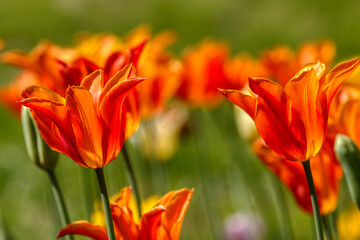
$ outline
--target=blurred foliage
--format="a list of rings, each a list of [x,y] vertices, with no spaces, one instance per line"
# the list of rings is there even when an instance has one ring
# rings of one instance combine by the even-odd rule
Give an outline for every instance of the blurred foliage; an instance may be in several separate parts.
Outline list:
[[[149,24],[156,30],[172,29],[178,32],[178,41],[172,48],[178,54],[189,45],[193,45],[206,37],[227,41],[231,45],[233,55],[242,51],[248,51],[255,54],[266,48],[281,44],[289,45],[294,48],[305,41],[327,38],[334,40],[338,49],[337,60],[357,55],[360,51],[360,40],[358,14],[360,2],[355,0],[345,1],[311,1],[261,0],[257,1],[219,0],[185,0],[181,1],[155,0],[150,1],[82,0],[40,0],[36,1],[20,0],[12,1],[0,0],[0,36],[5,42],[5,49],[30,49],[44,38],[63,45],[70,45],[78,32],[112,32],[120,36],[140,24]],[[282,226],[276,213],[276,205],[272,183],[277,181],[253,155],[245,142],[239,138],[236,128],[231,103],[226,103],[212,111],[199,110],[192,112],[188,129],[183,135],[180,144],[180,149],[170,161],[163,163],[145,162],[134,145],[130,150],[130,154],[134,161],[143,197],[155,194],[161,195],[168,191],[185,187],[196,189],[184,222],[181,239],[208,239],[223,238],[223,220],[230,214],[237,212],[255,212],[261,215],[264,221],[268,239],[280,239]],[[34,166],[26,154],[19,120],[2,108],[0,108],[0,209],[4,224],[14,239],[54,239],[59,228],[59,222],[53,198],[46,174]],[[86,186],[82,185],[81,167],[62,156],[56,171],[67,202],[72,220],[86,219],[86,208],[83,197],[79,195]],[[299,210],[290,195],[285,193],[296,240],[308,238],[313,225],[310,217]],[[121,153],[117,160],[105,167],[110,194],[116,193],[127,184]],[[0,65],[0,85],[10,82],[18,71],[10,66]],[[348,193],[344,192],[340,202],[340,207],[346,203]],[[95,174],[89,170],[89,177],[95,182]],[[93,191],[98,191],[96,184]]]

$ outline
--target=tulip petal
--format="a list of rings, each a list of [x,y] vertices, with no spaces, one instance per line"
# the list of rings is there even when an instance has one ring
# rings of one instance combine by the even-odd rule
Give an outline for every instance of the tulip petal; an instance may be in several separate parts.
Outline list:
[[[101,121],[97,114],[92,100],[92,96],[90,92],[86,89],[82,87],[71,87],[67,90],[66,97],[66,105],[69,110],[71,114],[71,122],[76,140],[77,150],[81,156],[83,160],[89,168],[100,168],[104,166],[103,158],[102,137],[103,129]]]
[[[157,206],[163,205],[166,209],[166,212],[163,214],[161,222],[160,236],[169,236],[168,239],[175,240],[179,239],[181,228],[186,212],[191,200],[193,194],[193,190],[186,189],[182,189],[177,191],[172,191],[163,196],[158,203]]]
[[[166,209],[165,207],[160,205],[153,208],[150,211],[143,215],[140,221],[139,227],[140,235],[140,240],[153,240],[162,239],[166,239],[168,238],[164,238],[159,235],[157,230],[160,225],[162,214]],[[167,239],[171,239],[173,238],[169,238]]]
[[[94,225],[86,221],[78,221],[68,225],[59,231],[59,233],[57,237],[58,238],[71,234],[75,234],[84,236],[92,238],[95,240],[107,240],[108,238],[107,233],[105,228],[101,226]]]
[[[106,158],[110,161],[116,157],[122,147],[125,137],[125,124],[123,121],[122,116],[123,112],[121,111],[125,97],[130,90],[143,80],[139,78],[132,78],[120,82],[111,89],[108,94],[104,95],[99,110],[101,117],[106,124],[108,128],[108,140],[107,145],[108,149]],[[115,112],[114,109],[119,109]]]
[[[257,107],[254,118],[254,121],[259,134],[265,141],[267,145],[277,153],[292,160],[305,160],[304,152],[305,153],[306,146],[302,141],[298,141],[293,134],[293,132],[298,134],[303,131],[303,127],[296,132],[293,130],[302,126],[300,124],[297,120],[297,113],[292,110],[289,98],[283,88],[279,85],[266,79],[254,78],[256,79],[249,79],[249,87],[258,97]],[[291,124],[296,122],[296,128]]]
[[[301,131],[295,132],[299,134],[294,136],[300,141],[306,141],[307,150],[305,158],[309,159],[315,156],[319,151],[322,145],[324,139],[327,123],[326,121],[327,117],[327,111],[321,103],[319,92],[320,84],[318,80],[324,70],[324,67],[320,73],[312,67],[306,67],[287,83],[285,87],[285,91],[290,99],[292,108],[297,112],[299,117],[303,123],[305,128],[305,137]],[[325,113],[326,118],[321,117]]]
[[[139,235],[139,230],[137,225],[133,219],[132,215],[127,206],[120,206],[116,204],[111,204],[111,209],[113,221],[114,221],[115,233],[118,239],[138,239]]]
[[[40,134],[49,147],[66,155],[73,159],[75,161],[79,162],[79,164],[83,164],[82,160],[75,149],[76,149],[74,133],[70,124],[71,118],[67,108],[64,104],[65,100],[58,94],[48,89],[33,86],[28,88],[23,91],[22,96],[28,98],[20,101],[20,103],[30,108],[34,118],[38,126]]]
[[[102,70],[97,70],[87,76],[83,79],[80,86],[85,87],[91,94],[93,98],[93,101],[94,105],[97,104],[99,97],[101,93],[102,88],[101,87],[103,84],[104,79],[103,72]]]
[[[232,102],[238,106],[242,109],[252,118],[254,118],[256,106],[257,97],[245,94],[238,90],[231,90],[223,89],[219,89],[220,92],[227,98]]]
[[[329,109],[330,104],[338,89],[343,82],[357,69],[360,64],[360,59],[355,59],[339,64],[328,73],[325,80],[325,88],[327,100],[328,108]]]
[[[118,72],[110,79],[108,81],[103,88],[102,92],[99,98],[99,106],[101,105],[104,97],[110,92],[112,88],[120,82],[121,82],[131,77],[135,77],[135,68],[130,64],[128,65],[127,65]]]

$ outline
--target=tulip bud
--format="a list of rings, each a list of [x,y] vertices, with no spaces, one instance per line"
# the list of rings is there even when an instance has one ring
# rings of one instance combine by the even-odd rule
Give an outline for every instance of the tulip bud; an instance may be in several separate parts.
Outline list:
[[[351,197],[354,203],[357,205],[358,209],[360,209],[360,151],[354,143],[349,137],[339,134],[336,137],[334,149],[340,161],[344,174]]]
[[[24,136],[25,143],[28,154],[31,160],[39,167],[45,170],[49,171],[54,169],[57,163],[58,159],[58,153],[49,148],[41,137],[38,130],[37,126],[33,119],[30,111],[27,107],[23,106],[22,108],[21,117]]]

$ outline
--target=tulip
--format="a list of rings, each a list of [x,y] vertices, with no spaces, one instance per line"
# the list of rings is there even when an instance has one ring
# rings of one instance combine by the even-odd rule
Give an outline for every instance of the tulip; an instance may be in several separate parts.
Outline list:
[[[338,88],[351,74],[360,64],[360,60],[355,59],[340,64],[330,71],[324,79],[321,78],[325,70],[325,66],[321,63],[311,64],[305,67],[288,82],[284,88],[277,84],[266,79],[258,78],[249,78],[249,82],[250,94],[245,94],[238,90],[220,90],[227,98],[245,111],[254,121],[259,134],[270,148],[278,154],[290,160],[299,161],[305,161],[312,158],[319,152],[325,137],[330,104]]]
[[[244,110],[254,121],[258,132],[268,146],[276,153],[289,160],[296,161],[301,161],[304,169],[308,184],[314,213],[317,235],[319,239],[323,239],[323,233],[319,207],[315,188],[310,166],[310,159],[314,157],[319,153],[325,138],[327,127],[330,104],[339,87],[356,69],[360,63],[360,59],[355,59],[350,61],[339,64],[323,78],[322,77],[325,70],[325,65],[319,62],[315,64],[310,64],[306,66],[291,79],[283,87],[269,80],[260,78],[249,78],[249,82],[250,94],[245,94],[238,90],[220,90],[228,99]]]
[[[34,119],[41,135],[44,140],[50,148],[66,155],[79,164],[85,167],[95,169],[105,210],[108,227],[109,240],[114,240],[115,236],[110,214],[110,209],[105,181],[102,168],[116,158],[122,148],[125,138],[125,124],[126,118],[123,117],[122,106],[127,93],[134,87],[143,80],[135,76],[135,69],[130,65],[128,65],[107,81],[102,70],[98,70],[84,78],[79,86],[72,86],[67,89],[65,98],[54,92],[44,88],[32,86],[24,90],[22,94],[23,99],[20,103],[30,108]]]
[[[86,167],[95,169],[103,167],[112,161],[119,153],[124,141],[124,133],[121,107],[127,92],[144,79],[135,76],[135,69],[131,66],[127,66],[106,82],[105,83],[102,70],[98,70],[84,78],[79,87],[75,86],[68,87],[65,98],[52,91],[44,88],[32,86],[24,90],[22,94],[23,99],[20,103],[30,108],[41,135],[46,143],[54,150],[66,155],[79,164]]]
[[[175,240],[179,239],[182,223],[184,219],[186,211],[192,198],[193,190],[183,189],[176,191],[172,191],[163,196],[155,206],[141,217],[139,224],[137,224],[129,207],[131,192],[131,188],[124,188],[121,192],[120,197],[115,202],[111,204],[111,208],[113,220],[115,226],[116,240],[125,239],[135,240],[139,239],[143,240],[148,239],[148,240],[163,239]],[[107,239],[105,227],[94,225],[86,221],[77,221],[60,230],[57,238],[70,234],[77,234],[99,240],[103,240]]]
[[[224,43],[211,41],[207,40],[202,42],[198,47],[186,50],[183,55],[183,68],[181,72],[181,84],[178,90],[177,95],[183,100],[191,106],[196,107],[213,107],[219,104],[222,100],[221,96],[218,92],[218,88],[224,88],[227,81],[227,77],[225,71],[226,62],[229,54],[228,46]]]

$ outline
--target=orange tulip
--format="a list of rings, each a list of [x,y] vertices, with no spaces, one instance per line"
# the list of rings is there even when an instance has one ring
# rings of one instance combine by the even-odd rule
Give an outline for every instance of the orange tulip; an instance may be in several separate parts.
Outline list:
[[[329,129],[333,134],[340,133],[349,136],[360,147],[360,136],[358,136],[356,123],[357,121],[357,107],[359,106],[357,102],[360,101],[360,86],[356,84],[345,82],[341,87],[335,97],[330,109],[329,122]]]
[[[120,196],[115,202],[111,204],[111,209],[115,230],[116,239],[143,240],[175,240],[179,239],[182,223],[184,219],[186,211],[192,198],[193,190],[183,189],[176,191],[172,191],[163,196],[157,204],[149,211],[142,216],[138,225],[133,218],[132,212],[129,206],[131,192],[131,188],[124,188],[121,192]],[[99,240],[104,240],[108,239],[105,227],[94,225],[86,221],[77,221],[60,230],[57,238],[70,234],[77,234]]]
[[[178,96],[192,106],[197,107],[213,107],[219,104],[222,100],[221,96],[218,92],[218,88],[224,88],[227,81],[225,71],[225,64],[227,60],[229,51],[227,45],[223,43],[208,41],[204,41],[197,48],[185,50],[183,57],[183,67],[181,75],[181,84],[177,94]]]
[[[225,73],[227,77],[223,88],[230,89],[242,89],[247,85],[249,76],[250,77],[256,76],[261,77],[266,77],[267,73],[265,68],[261,62],[256,59],[253,59],[249,56],[245,54],[241,54],[227,61],[225,67]]]
[[[75,56],[75,52],[71,49],[65,48],[61,48],[48,42],[42,42],[37,46],[28,54],[18,51],[14,51],[6,52],[1,55],[1,61],[24,69],[16,79],[7,86],[0,88],[0,101],[7,107],[15,112],[20,117],[21,105],[16,103],[21,99],[20,95],[22,90],[29,86],[34,85],[41,86],[55,91],[62,95],[64,95],[68,85],[64,80],[59,73],[59,65],[55,59],[61,58],[63,61],[67,61]]]
[[[263,63],[267,70],[270,75],[270,78],[274,78],[277,82],[283,86],[301,69],[308,63],[314,63],[318,61],[322,62],[327,66],[331,64],[335,56],[336,50],[335,44],[331,41],[327,40],[311,43],[307,43],[300,47],[300,49],[296,52],[292,51],[289,47],[285,46],[280,46],[264,52],[261,58]]]
[[[103,34],[85,34],[87,33],[78,35],[74,49],[75,49],[77,54],[77,59],[82,57],[87,59],[90,61],[95,63],[100,66],[103,66],[108,58],[115,52],[124,50],[126,48],[123,41],[115,35],[107,33]]]
[[[336,158],[333,148],[334,140],[327,138],[323,145],[323,146],[318,155],[310,162],[320,209],[320,213],[323,215],[329,214],[335,210],[337,206],[340,188],[340,181],[342,177],[342,173],[341,168]],[[265,145],[265,143],[260,139],[253,143],[253,147],[254,151],[263,163],[282,181],[291,192],[300,207],[307,213],[312,213],[312,207],[308,185],[302,164],[299,162],[290,161],[278,155]]]
[[[345,103],[341,110],[337,124],[337,130],[341,133],[346,135],[350,137],[359,148],[360,146],[360,130],[358,126],[358,125],[360,118],[360,100],[359,98],[355,100],[351,100]]]
[[[140,82],[144,80],[135,76],[135,69],[130,64],[105,82],[103,71],[98,70],[84,78],[79,86],[71,86],[66,90],[65,98],[54,92],[44,88],[32,86],[24,90],[22,94],[23,99],[20,103],[30,108],[41,135],[44,140],[50,148],[66,155],[82,166],[90,168],[101,168],[113,160],[119,153],[123,145],[125,132],[124,127],[125,123],[123,117],[122,105],[127,93]]]
[[[324,140],[326,131],[330,104],[339,87],[352,73],[357,68],[360,63],[360,59],[355,59],[338,65],[323,78],[322,77],[325,70],[325,65],[319,62],[315,64],[311,64],[305,67],[297,74],[283,87],[278,84],[266,79],[258,78],[249,78],[250,95],[245,94],[237,90],[220,90],[228,99],[247,112],[247,113],[254,121],[259,134],[265,141],[268,146],[276,153],[290,160],[305,161],[314,157],[319,151]]]
[[[179,78],[180,78],[181,63],[172,56],[166,49],[173,44],[175,36],[173,32],[167,31],[156,35],[151,39],[150,39],[144,49],[139,59],[137,68],[138,72],[142,76],[146,77],[147,81],[142,85],[137,87],[141,118],[150,119],[153,115],[162,111],[171,97],[175,94],[180,84]]]
[[[131,63],[136,67],[139,57],[146,42],[146,40],[135,47],[130,49],[127,49],[123,52],[114,52],[107,58],[103,67],[104,71],[104,81],[106,82],[126,65]],[[87,75],[96,70],[101,68],[99,66],[85,58],[80,58],[69,64],[60,62],[61,64],[60,71],[63,78],[69,85],[73,85],[77,86],[80,85],[82,79]],[[126,119],[126,131],[125,135],[126,139],[130,137],[137,129],[140,123],[140,113],[137,90],[134,87],[127,95],[123,104],[123,115]]]

